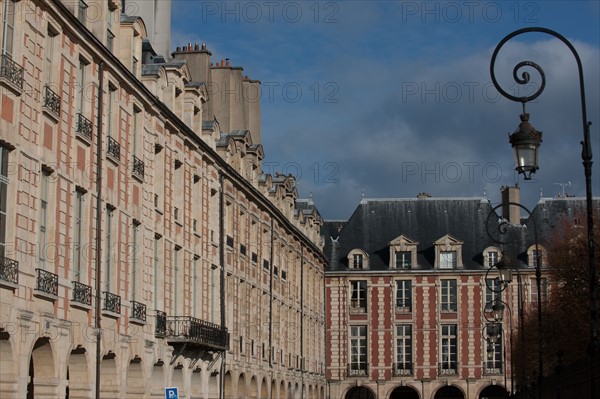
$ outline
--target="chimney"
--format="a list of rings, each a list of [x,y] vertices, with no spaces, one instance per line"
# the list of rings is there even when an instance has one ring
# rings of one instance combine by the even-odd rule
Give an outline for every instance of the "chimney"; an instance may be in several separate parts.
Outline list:
[[[417,199],[421,200],[424,199],[431,198],[431,194],[430,193],[422,192],[417,195]]]
[[[516,205],[510,205],[511,202],[520,205],[520,189],[518,185],[513,186],[501,186],[502,206],[502,218],[508,220],[510,224],[521,225],[520,206]]]

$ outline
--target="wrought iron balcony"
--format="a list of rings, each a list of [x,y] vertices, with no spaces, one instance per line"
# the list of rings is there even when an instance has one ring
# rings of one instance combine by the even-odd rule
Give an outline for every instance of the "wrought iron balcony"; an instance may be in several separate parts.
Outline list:
[[[92,139],[92,122],[80,113],[77,113],[76,128],[76,132],[78,136],[82,138],[91,143]]]
[[[133,158],[133,168],[132,172],[133,176],[143,181],[145,173],[145,169],[144,171],[145,166],[143,161],[134,155]]]
[[[394,364],[394,367],[393,372],[395,376],[404,376],[402,375],[408,376],[412,375],[412,363],[410,362],[407,362],[403,363],[398,363]]]
[[[121,297],[118,295],[105,291],[104,294],[104,300],[103,309],[104,311],[108,311],[116,314],[120,314],[121,312]]]
[[[24,74],[24,68],[11,59],[9,55],[3,54],[1,57],[0,78],[6,81],[16,88],[19,92],[23,90]]]
[[[347,369],[347,374],[349,377],[354,376],[368,376],[368,364],[366,363],[360,363],[358,364],[348,364]]]
[[[60,116],[61,103],[61,99],[59,95],[54,92],[48,85],[44,85],[43,107],[44,107],[56,115],[56,116]]]
[[[366,299],[352,299],[350,305],[350,312],[353,313],[366,313],[367,306],[367,302]]]
[[[166,335],[170,344],[175,343],[183,343],[209,347],[214,349],[225,350],[229,349],[229,335],[226,328],[224,328],[219,325],[188,316],[171,316],[167,318],[167,330]]]
[[[73,281],[72,301],[86,305],[91,307],[92,301],[92,287],[81,283],[76,281]]]
[[[159,337],[163,337],[166,335],[167,329],[167,316],[165,312],[159,311],[157,309],[156,314],[155,335],[155,336]]]
[[[114,161],[119,162],[120,160],[120,146],[118,142],[113,138],[109,136],[108,139],[107,155],[111,157]]]
[[[18,284],[18,261],[4,257],[0,257],[0,280],[13,284]]]
[[[135,301],[131,301],[131,308],[132,312],[131,314],[131,318],[139,321],[146,322],[146,305]]]
[[[36,280],[36,290],[48,294],[56,296],[58,295],[58,275],[52,273],[38,268],[36,270],[37,277]]]
[[[458,373],[458,363],[456,362],[443,362],[439,364],[438,375],[442,376],[443,375],[457,375]]]

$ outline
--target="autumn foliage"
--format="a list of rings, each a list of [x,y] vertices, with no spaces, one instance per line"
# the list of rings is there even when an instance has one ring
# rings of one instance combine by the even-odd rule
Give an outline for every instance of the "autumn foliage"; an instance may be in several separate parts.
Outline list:
[[[545,245],[548,250],[548,268],[543,270],[543,276],[547,279],[549,287],[548,299],[542,303],[542,360],[543,372],[545,376],[553,375],[559,367],[566,366],[587,356],[590,340],[590,330],[591,326],[589,286],[590,278],[587,225],[574,225],[573,220],[587,221],[585,213],[572,219],[562,218],[557,224]],[[532,306],[525,314],[524,330],[524,342],[521,342],[520,330],[516,335],[514,353],[516,385],[531,383],[536,380],[538,371],[538,322],[536,306]],[[597,214],[594,221],[595,262],[596,268],[600,270],[600,225],[599,227]],[[600,289],[597,270],[596,277],[596,292]]]

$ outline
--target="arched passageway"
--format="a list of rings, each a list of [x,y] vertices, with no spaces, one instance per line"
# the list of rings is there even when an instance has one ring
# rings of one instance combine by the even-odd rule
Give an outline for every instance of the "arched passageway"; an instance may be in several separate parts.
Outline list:
[[[490,385],[483,389],[479,395],[479,399],[505,399],[509,397],[509,392],[501,386],[495,385]]]
[[[454,386],[450,385],[441,388],[437,391],[434,397],[434,399],[463,399],[465,398],[463,392],[458,388]]]
[[[48,337],[42,337],[35,342],[30,359],[29,368],[29,381],[27,387],[27,399],[53,398],[57,396],[58,392],[58,386],[56,382],[53,351]]]
[[[353,387],[346,393],[345,398],[346,399],[375,399],[375,395],[373,393],[369,388],[363,387]]]
[[[414,389],[410,387],[405,386],[401,386],[396,388],[391,392],[390,399],[420,399],[419,396],[418,392]]]

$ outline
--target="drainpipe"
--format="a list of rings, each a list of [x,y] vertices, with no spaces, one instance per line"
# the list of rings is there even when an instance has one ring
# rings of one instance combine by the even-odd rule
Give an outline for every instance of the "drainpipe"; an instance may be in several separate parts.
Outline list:
[[[96,274],[95,278],[96,282],[95,315],[96,343],[95,394],[96,399],[100,399],[100,376],[101,356],[100,358],[101,343],[100,339],[101,335],[101,273],[102,261],[101,257],[102,251],[101,245],[102,191],[102,131],[103,81],[103,62],[100,62],[98,66],[99,83],[98,90],[97,121],[97,125],[96,160],[97,164],[96,169],[96,190],[97,194],[96,203],[96,232],[95,239],[96,249],[95,253],[96,261]]]
[[[221,327],[226,329],[226,320],[225,313],[226,309],[225,304],[225,263],[224,244],[225,246],[224,237],[224,176],[221,170],[219,172],[219,240],[220,244],[219,253],[219,260],[221,264],[220,285],[220,293]],[[225,398],[224,385],[226,362],[226,358],[227,350],[224,350],[222,356],[220,382],[221,387],[220,392],[220,399]]]
[[[304,247],[301,243],[301,253],[300,251],[301,259],[300,266],[301,270],[300,283],[301,288],[300,293],[300,305],[301,309],[300,314],[301,318],[300,323],[300,340],[301,338],[300,347],[300,352],[301,360],[300,358],[301,384],[301,397],[304,398],[304,251]]]
[[[272,324],[273,304],[273,271],[274,267],[273,263],[274,249],[274,225],[273,218],[271,218],[270,244],[270,275],[269,290],[270,294],[269,313],[269,366],[272,370],[272,364],[273,356],[272,349],[273,351],[272,338],[273,328]]]

